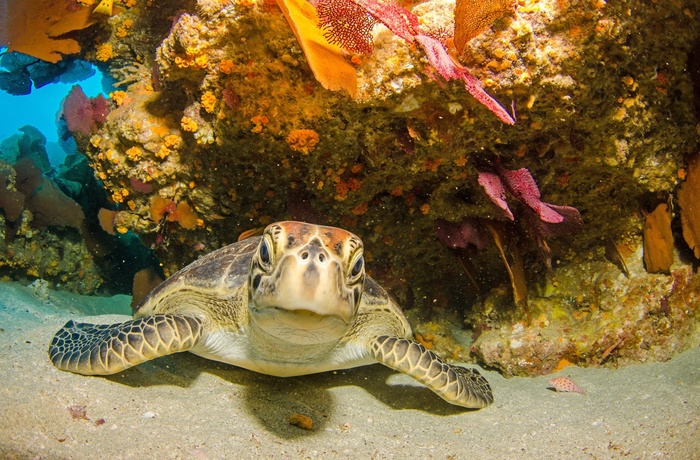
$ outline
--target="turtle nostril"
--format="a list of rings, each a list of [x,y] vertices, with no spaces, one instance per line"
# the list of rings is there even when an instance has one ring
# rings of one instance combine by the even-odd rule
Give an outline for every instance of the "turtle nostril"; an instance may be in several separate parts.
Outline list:
[[[319,262],[323,263],[325,260],[325,255],[321,253],[322,254],[319,254],[318,258]]]
[[[306,260],[307,259],[309,255],[308,252],[303,252],[301,255],[301,259],[304,260]]]

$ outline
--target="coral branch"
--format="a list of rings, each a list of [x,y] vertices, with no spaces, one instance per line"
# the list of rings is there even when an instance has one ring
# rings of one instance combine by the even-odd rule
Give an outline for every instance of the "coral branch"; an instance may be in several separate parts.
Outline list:
[[[438,72],[441,76],[447,80],[460,79],[464,82],[466,88],[473,97],[496,115],[500,119],[505,123],[511,125],[515,123],[514,119],[499,103],[483,90],[479,81],[464,67],[456,63],[453,58],[449,55],[443,45],[435,38],[425,35],[419,34],[415,38],[422,46],[430,63]]]

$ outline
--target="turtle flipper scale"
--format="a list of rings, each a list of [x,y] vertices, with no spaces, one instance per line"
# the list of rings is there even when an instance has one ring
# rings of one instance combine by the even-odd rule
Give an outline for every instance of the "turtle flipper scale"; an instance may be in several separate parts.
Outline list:
[[[97,325],[70,321],[56,333],[49,348],[49,356],[53,364],[61,370],[88,375],[104,375],[113,374],[158,357],[191,349],[201,337],[203,329],[201,320],[193,316],[166,314],[158,314],[128,321],[123,323],[107,325]]]
[[[422,383],[446,401],[452,404],[469,408],[483,408],[493,403],[493,395],[488,381],[476,370],[451,365],[446,363],[437,355],[420,344],[404,338],[381,336],[372,341],[370,350],[373,357],[386,366],[408,375]]]

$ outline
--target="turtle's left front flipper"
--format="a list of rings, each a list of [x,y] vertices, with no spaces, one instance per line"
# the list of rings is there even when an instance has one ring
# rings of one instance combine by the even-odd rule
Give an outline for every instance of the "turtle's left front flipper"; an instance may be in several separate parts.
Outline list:
[[[420,344],[404,338],[381,336],[372,341],[370,350],[373,357],[386,366],[408,375],[421,382],[446,401],[452,404],[469,408],[483,408],[493,403],[493,394],[488,382],[476,369],[469,369],[445,363],[440,357]]]
[[[191,349],[202,336],[202,320],[193,316],[166,314],[158,314],[128,321],[120,324],[98,325],[70,321],[56,333],[49,348],[49,358],[58,369],[86,375],[104,375],[113,374],[158,357]]]

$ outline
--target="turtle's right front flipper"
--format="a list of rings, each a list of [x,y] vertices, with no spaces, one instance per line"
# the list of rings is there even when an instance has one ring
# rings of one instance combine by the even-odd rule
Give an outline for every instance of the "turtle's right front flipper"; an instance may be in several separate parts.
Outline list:
[[[53,364],[61,370],[88,375],[104,375],[116,373],[157,357],[189,350],[198,342],[202,335],[202,321],[194,316],[159,314],[132,320],[120,324],[98,325],[69,321],[54,337],[49,348],[49,356]]]
[[[493,403],[493,396],[491,388],[487,380],[475,369],[469,369],[449,364],[445,362],[436,354],[421,344],[407,339],[398,337],[381,336],[374,339],[371,344],[370,352],[378,361],[387,366],[410,376],[424,384],[443,399],[452,404],[469,408],[483,408]]]

